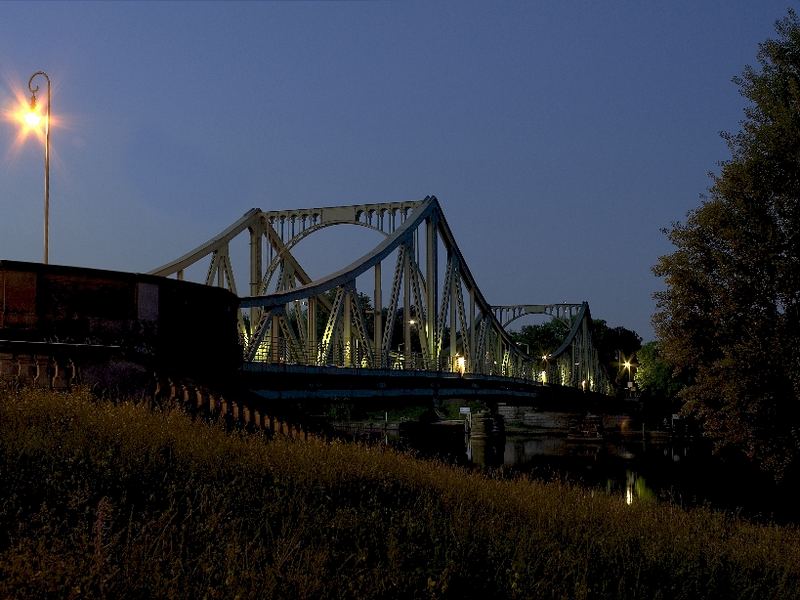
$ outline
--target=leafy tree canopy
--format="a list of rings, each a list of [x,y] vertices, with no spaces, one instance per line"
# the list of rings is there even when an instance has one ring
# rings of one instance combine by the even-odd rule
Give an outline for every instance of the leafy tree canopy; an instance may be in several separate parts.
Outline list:
[[[757,57],[759,68],[748,67],[733,80],[749,103],[739,133],[723,135],[731,152],[699,208],[690,212],[685,223],[675,223],[666,233],[676,250],[660,258],[653,271],[665,280],[666,290],[657,294],[658,311],[653,319],[665,358],[689,383],[682,393],[686,412],[696,416],[718,447],[743,452],[780,477],[797,468],[800,451],[800,189],[800,23],[792,10],[776,24],[777,37],[761,43]]]
[[[646,398],[654,398],[668,400],[676,398],[682,387],[681,382],[675,377],[671,366],[663,359],[659,342],[653,341],[644,344],[636,354],[637,367],[635,374],[635,382]]]
[[[517,344],[525,348],[526,351],[535,356],[543,356],[548,355],[558,349],[569,333],[569,327],[565,322],[558,319],[554,319],[540,324],[523,326],[519,331],[510,333],[512,337]]]
[[[592,341],[598,353],[598,359],[612,382],[615,380],[620,391],[625,382],[620,365],[621,357],[630,357],[640,348],[642,339],[636,332],[620,326],[610,328],[603,319],[592,319]],[[536,325],[523,326],[519,331],[511,332],[512,337],[516,343],[535,356],[549,355],[558,349],[568,336],[570,327],[567,323],[558,319],[553,319],[547,322]]]
[[[609,327],[604,319],[592,319],[592,341],[598,353],[599,361],[604,367],[611,380],[616,380],[617,385],[623,383],[622,361],[629,358],[641,348],[642,338],[634,331],[621,326]]]

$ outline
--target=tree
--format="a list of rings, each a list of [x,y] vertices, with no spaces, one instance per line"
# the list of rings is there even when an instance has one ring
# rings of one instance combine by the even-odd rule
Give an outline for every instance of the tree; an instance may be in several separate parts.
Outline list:
[[[558,349],[569,333],[569,326],[563,321],[559,319],[553,319],[541,324],[523,326],[519,331],[511,333],[512,338],[518,345],[523,346],[531,355],[539,357],[547,355]]]
[[[592,342],[597,351],[600,364],[605,368],[610,380],[615,381],[620,391],[626,382],[624,380],[624,372],[622,368],[622,361],[629,358],[641,348],[642,338],[634,331],[621,326],[610,328],[603,319],[592,319]]]
[[[641,346],[642,338],[634,331],[620,326],[609,328],[604,319],[592,319],[592,342],[598,354],[598,360],[611,381],[615,381],[617,394],[622,394],[626,380],[620,366],[620,354],[630,358]],[[511,332],[512,339],[532,355],[537,357],[548,355],[557,350],[569,335],[570,325],[559,319],[553,319],[547,322],[537,325],[524,326],[519,331]]]
[[[636,355],[637,366],[634,378],[638,388],[642,391],[643,395],[646,399],[672,400],[677,397],[682,387],[681,382],[674,376],[672,368],[663,358],[659,342],[653,340],[643,345]]]
[[[689,384],[681,393],[686,413],[695,416],[718,448],[744,453],[781,478],[798,467],[800,452],[800,241],[800,23],[792,10],[776,24],[777,38],[762,42],[758,55],[759,70],[749,66],[734,81],[749,103],[739,133],[723,135],[731,152],[698,209],[691,210],[685,223],[675,223],[666,233],[676,251],[660,258],[653,271],[665,280],[666,289],[658,294],[654,324],[662,345],[663,356]]]

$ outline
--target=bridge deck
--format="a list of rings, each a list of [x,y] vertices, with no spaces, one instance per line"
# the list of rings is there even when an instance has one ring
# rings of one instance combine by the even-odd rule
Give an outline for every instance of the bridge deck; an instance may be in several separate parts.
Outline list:
[[[566,403],[576,407],[584,405],[588,407],[611,402],[611,398],[593,393],[585,393],[570,387],[544,384],[523,379],[492,376],[413,370],[344,368],[334,367],[313,367],[302,365],[254,363],[246,363],[242,370],[243,385],[263,398],[272,400],[313,399],[323,400],[340,399],[356,400],[399,399],[476,399],[501,400],[506,403],[547,406],[562,406]]]

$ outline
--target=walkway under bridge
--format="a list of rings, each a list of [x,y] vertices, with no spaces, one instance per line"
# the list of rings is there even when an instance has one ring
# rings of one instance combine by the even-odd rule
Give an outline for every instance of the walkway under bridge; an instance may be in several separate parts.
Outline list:
[[[489,303],[470,270],[435,196],[415,201],[272,211],[252,209],[216,236],[185,255],[150,273],[182,279],[201,265],[205,284],[225,287],[240,297],[239,331],[244,352],[245,372],[303,372],[308,378],[339,373],[345,378],[357,377],[361,371],[366,380],[377,373],[410,372],[447,381],[459,376],[475,382],[521,382],[528,386],[563,386],[589,392],[607,393],[609,387],[592,343],[589,304],[527,304],[496,306]],[[323,229],[345,225],[366,227],[380,234],[380,243],[356,261],[324,276],[312,280],[293,252],[298,243]],[[565,321],[570,331],[561,346],[547,356],[533,356],[517,345],[505,328],[517,319],[534,313]],[[247,245],[246,259],[233,259],[232,244]],[[247,270],[247,283],[237,282],[234,268]]]

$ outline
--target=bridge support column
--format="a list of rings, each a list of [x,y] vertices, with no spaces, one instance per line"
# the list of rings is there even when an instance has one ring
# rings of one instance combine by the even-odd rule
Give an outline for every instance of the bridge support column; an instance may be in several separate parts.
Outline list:
[[[276,363],[281,362],[280,350],[279,346],[280,340],[280,329],[279,316],[273,313],[271,317],[272,323],[270,330],[270,348],[271,362]]]
[[[436,333],[438,329],[438,239],[437,231],[438,221],[434,215],[426,219],[426,313],[427,319],[425,336],[427,344],[425,351],[430,362],[436,357]],[[440,368],[437,363],[436,368]]]
[[[249,228],[250,238],[250,296],[256,296],[262,294],[263,263],[262,250],[263,228],[259,220]],[[260,310],[256,307],[250,307],[250,327],[252,335],[260,317]]]
[[[502,464],[504,443],[504,420],[495,407],[487,412],[479,412],[473,415],[469,439],[473,464],[486,466]]]
[[[352,297],[354,293],[354,289],[347,289],[344,294],[343,319],[343,349],[344,353],[343,360],[344,367],[352,367],[352,321],[351,317]]]
[[[318,302],[316,298],[310,297],[307,302],[307,349],[306,347],[307,362],[311,364],[318,364],[317,324],[317,308]]]
[[[468,345],[464,346],[469,348],[467,370],[472,373],[475,372],[476,352],[476,347],[475,304],[475,292],[473,288],[470,288],[469,293],[469,336]]]
[[[448,261],[453,264],[451,275],[449,307],[450,311],[449,320],[449,371],[456,369],[454,363],[457,353],[457,305],[457,298],[456,285],[461,285],[458,275],[458,265],[454,256],[449,256]]]
[[[382,292],[381,263],[379,262],[375,265],[374,272],[374,289],[373,293],[374,323],[374,354],[377,367],[382,368],[387,366],[385,363],[386,359],[383,355],[382,348],[383,331],[382,320]]]
[[[411,361],[411,322],[410,305],[411,301],[410,296],[411,256],[413,256],[413,247],[409,243],[404,254],[403,269],[403,328],[404,350],[404,368],[407,369]]]

